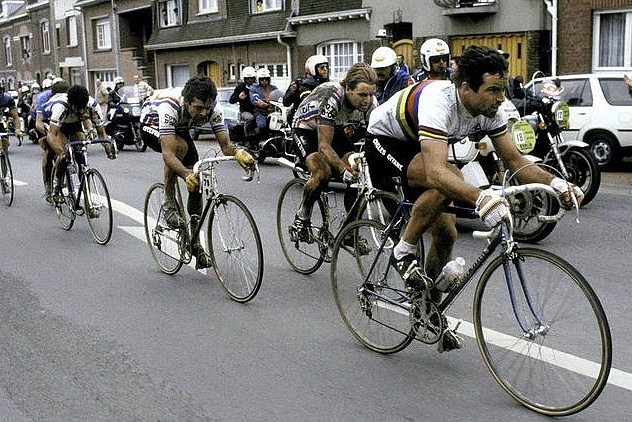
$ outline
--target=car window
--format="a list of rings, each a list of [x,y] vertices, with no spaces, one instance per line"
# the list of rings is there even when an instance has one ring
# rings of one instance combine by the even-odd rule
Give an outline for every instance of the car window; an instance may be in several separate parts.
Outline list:
[[[605,98],[610,105],[617,106],[632,106],[632,96],[630,96],[627,85],[623,79],[624,78],[599,78],[599,82]]]
[[[564,90],[561,96],[563,100],[567,102],[569,106],[593,106],[593,97],[591,88],[588,79],[581,78],[583,79],[566,79],[562,80],[562,86]]]

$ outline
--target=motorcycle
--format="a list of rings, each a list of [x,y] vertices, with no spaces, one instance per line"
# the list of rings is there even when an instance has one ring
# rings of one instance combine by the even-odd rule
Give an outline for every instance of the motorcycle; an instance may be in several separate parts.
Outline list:
[[[598,191],[601,181],[601,173],[598,164],[587,143],[576,140],[565,140],[561,132],[569,127],[569,105],[559,97],[563,91],[563,87],[555,87],[554,91],[546,90],[555,84],[551,82],[548,87],[543,83],[544,90],[539,93],[531,92],[525,92],[525,100],[514,100],[514,104],[522,117],[521,127],[526,130],[525,121],[531,127],[535,134],[535,145],[522,145],[521,153],[529,153],[540,158],[543,164],[558,170],[563,178],[579,187],[585,193],[581,206],[585,206],[593,200]],[[531,86],[535,88],[535,84],[533,80],[541,72],[536,72],[533,76]]]
[[[148,148],[142,139],[140,129],[141,102],[139,98],[134,96],[134,87],[130,86],[125,86],[120,89],[121,100],[116,108],[109,110],[109,121],[105,127],[106,133],[114,140],[119,151],[123,149],[125,145],[133,145],[139,151],[143,152]]]

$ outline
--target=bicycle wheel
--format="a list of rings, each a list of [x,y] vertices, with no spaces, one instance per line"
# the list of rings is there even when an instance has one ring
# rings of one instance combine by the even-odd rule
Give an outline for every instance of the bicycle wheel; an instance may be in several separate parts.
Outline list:
[[[14,183],[11,164],[8,154],[9,153],[3,152],[0,155],[0,168],[2,181],[2,193],[4,202],[6,206],[11,206],[13,201],[14,195]]]
[[[390,223],[392,216],[395,212],[401,200],[397,194],[391,192],[379,190],[375,190],[369,194],[369,197],[364,200],[358,211],[357,219],[363,219],[374,220],[379,222],[386,226]]]
[[[76,214],[72,192],[69,187],[68,178],[68,173],[64,172],[63,176],[59,180],[57,176],[58,170],[57,166],[54,166],[51,178],[52,178],[51,185],[53,188],[56,213],[61,227],[65,230],[70,230],[74,224],[76,218]]]
[[[107,244],[111,237],[113,225],[113,219],[110,196],[105,182],[99,171],[95,169],[89,169],[85,175],[84,198],[84,207],[90,229],[96,242],[102,245]]]
[[[414,338],[414,333],[404,299],[403,281],[399,275],[389,264],[389,258],[395,243],[390,237],[380,252],[380,247],[385,225],[373,220],[357,220],[346,226],[338,237],[332,253],[331,274],[332,290],[337,307],[345,324],[357,340],[370,349],[381,353],[388,354],[400,351],[409,345]]]
[[[162,183],[154,183],[149,189],[146,195],[144,206],[144,224],[146,237],[152,256],[158,265],[161,271],[169,275],[176,274],[181,268],[183,264],[182,256],[183,238],[180,229],[172,229],[168,227],[163,210],[164,196],[164,188]]]
[[[537,412],[551,416],[565,416],[584,410],[599,396],[607,381],[611,365],[612,346],[609,326],[602,307],[596,295],[582,275],[567,262],[549,252],[531,248],[519,248],[503,266],[504,257],[497,257],[483,271],[475,293],[473,310],[476,339],[486,365],[494,378],[507,393],[519,403]],[[515,307],[511,303],[506,274],[510,274],[513,285]],[[523,320],[526,328],[534,334],[526,336],[518,324],[516,314]],[[525,297],[524,290],[528,292],[530,306]]]
[[[223,287],[232,299],[238,302],[245,303],[254,298],[258,292],[262,283],[264,262],[262,245],[260,235],[253,217],[245,205],[238,199],[229,195],[220,195],[214,202],[210,212],[207,232],[209,249],[213,264],[214,271]]]
[[[277,210],[277,232],[283,253],[290,266],[297,272],[304,274],[310,274],[316,271],[322,264],[324,260],[319,243],[312,238],[308,243],[297,238],[296,233],[292,231],[294,219],[303,195],[303,188],[305,181],[301,179],[293,179],[287,183],[282,190],[278,201]],[[324,205],[320,199],[314,205],[311,219],[313,236],[315,236],[319,233],[325,219]]]

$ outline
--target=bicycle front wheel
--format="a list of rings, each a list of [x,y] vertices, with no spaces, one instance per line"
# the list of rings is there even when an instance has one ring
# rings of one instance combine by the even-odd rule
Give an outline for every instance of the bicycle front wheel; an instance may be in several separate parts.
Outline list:
[[[232,299],[238,302],[245,303],[254,298],[258,292],[262,283],[264,262],[262,245],[260,235],[253,217],[245,205],[238,198],[228,195],[220,195],[215,201],[210,213],[207,232],[209,248],[215,273],[223,287]]]
[[[170,275],[176,274],[181,268],[183,264],[182,255],[183,241],[183,237],[180,229],[171,229],[167,224],[163,207],[164,199],[164,188],[162,183],[155,183],[149,189],[146,195],[144,206],[144,224],[146,237],[152,256],[163,273]]]
[[[96,242],[102,245],[107,244],[111,237],[113,226],[113,217],[110,196],[105,182],[99,171],[95,169],[89,169],[85,175],[84,198],[84,204],[85,212],[91,232]]]
[[[345,324],[357,340],[370,349],[381,353],[388,354],[400,351],[409,345],[414,338],[414,333],[406,304],[403,282],[397,272],[389,266],[389,258],[395,243],[390,237],[380,251],[380,247],[384,233],[384,225],[374,220],[357,220],[344,227],[338,237],[332,253],[331,274],[332,290],[337,307]]]
[[[68,179],[68,173],[66,172],[58,178],[58,170],[57,165],[53,167],[51,186],[53,187],[55,207],[60,225],[64,230],[70,230],[74,224],[76,218],[76,214],[72,192],[72,187],[69,186]]]
[[[320,198],[314,205],[311,220],[311,235],[308,239],[300,237],[293,225],[296,213],[301,202],[305,180],[295,178],[287,183],[281,192],[277,206],[277,231],[282,250],[287,261],[296,272],[303,274],[312,274],[322,265],[324,258],[321,252],[321,246],[315,238],[321,230],[324,220],[324,206]]]
[[[530,409],[549,416],[567,416],[583,410],[596,400],[606,383],[611,366],[612,345],[609,327],[604,311],[596,295],[583,276],[564,260],[549,252],[532,248],[516,249],[510,260],[498,256],[483,271],[475,293],[473,310],[476,339],[486,365],[497,382],[516,401]]]
[[[13,201],[14,195],[14,183],[12,169],[8,153],[2,152],[0,155],[0,168],[2,180],[2,193],[4,202],[6,206],[11,206]]]

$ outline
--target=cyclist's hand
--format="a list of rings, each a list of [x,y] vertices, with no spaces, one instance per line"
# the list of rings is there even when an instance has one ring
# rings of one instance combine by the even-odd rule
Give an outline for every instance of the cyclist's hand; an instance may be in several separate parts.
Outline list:
[[[342,174],[342,178],[345,183],[352,183],[357,181],[358,179],[358,173],[353,169],[349,167],[348,167],[346,168],[345,168]]]
[[[20,140],[22,140],[24,135],[22,131],[20,129],[16,129],[15,132],[15,136]]]
[[[568,210],[569,209],[573,208],[575,204],[573,200],[573,195],[576,199],[577,205],[580,205],[584,197],[583,191],[575,185],[566,181],[566,180],[556,177],[551,181],[549,185],[558,193],[562,207]]]
[[[503,221],[507,221],[510,217],[509,205],[505,198],[501,196],[500,192],[492,189],[486,189],[480,193],[476,202],[476,211],[479,215],[481,219],[488,228],[494,228]]]
[[[197,190],[199,185],[199,183],[198,178],[196,173],[191,172],[186,176],[185,181],[189,192],[193,192]]]
[[[111,160],[113,160],[117,158],[116,148],[111,144],[103,144],[104,146],[104,148],[108,158]]]
[[[235,151],[235,159],[240,166],[246,170],[250,169],[255,165],[255,161],[252,155],[244,149],[240,148]]]

